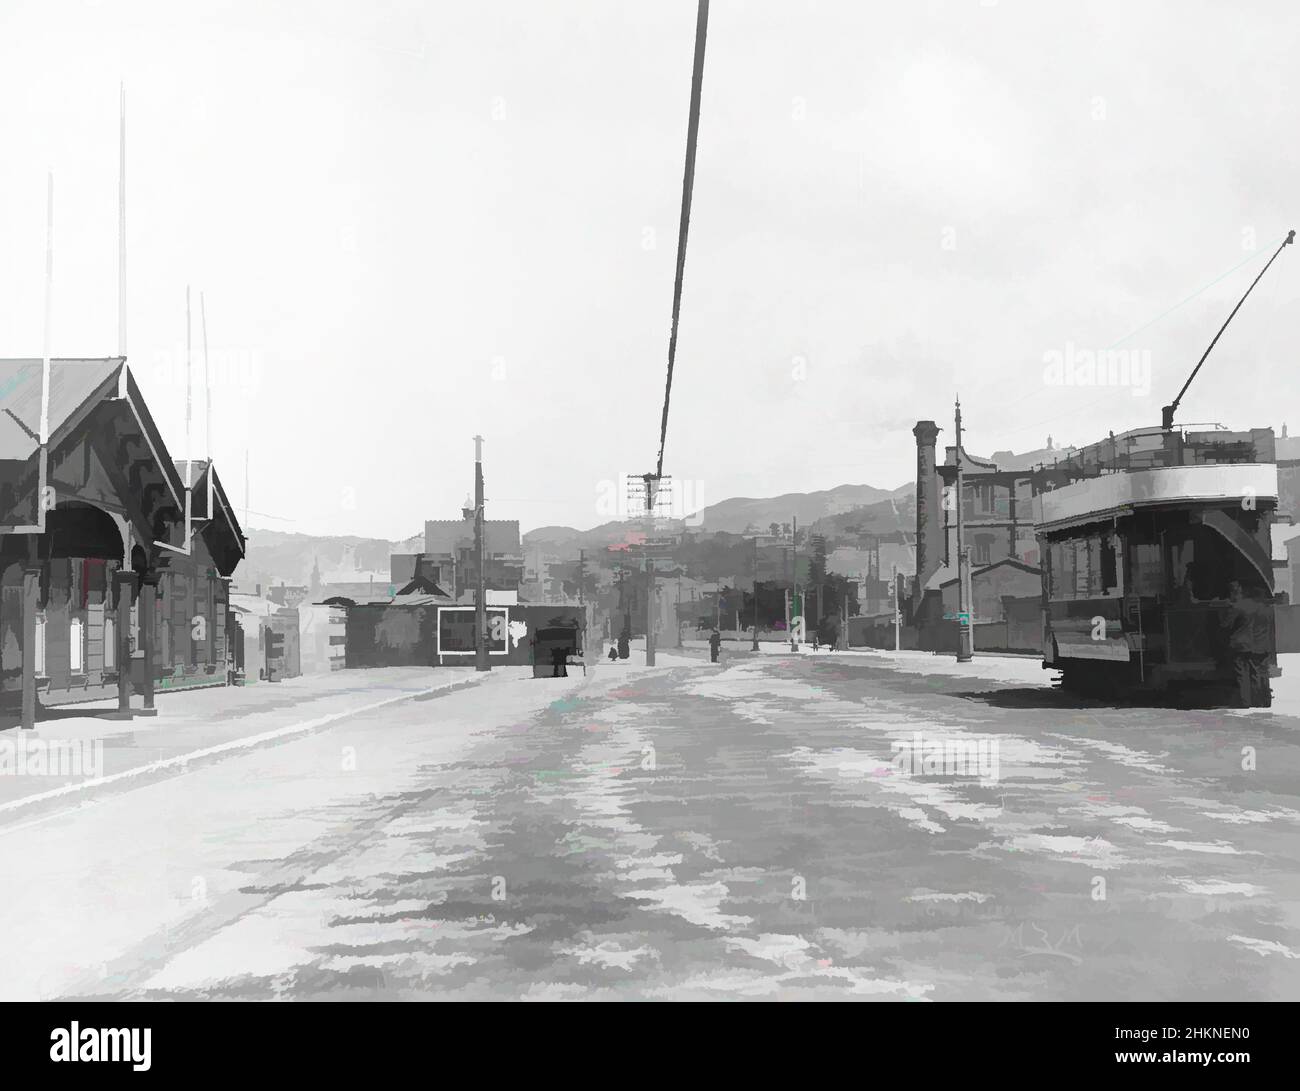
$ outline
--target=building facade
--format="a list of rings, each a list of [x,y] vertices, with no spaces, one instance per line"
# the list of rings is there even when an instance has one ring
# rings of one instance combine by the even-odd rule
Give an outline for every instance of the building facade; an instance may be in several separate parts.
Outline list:
[[[145,713],[153,710],[155,690],[226,683],[230,640],[229,581],[244,553],[245,540],[215,469],[208,462],[174,463],[123,358],[51,361],[47,386],[41,360],[0,360],[0,575],[0,709],[33,727],[40,707],[117,696],[119,715],[131,716],[131,694],[143,696]]]

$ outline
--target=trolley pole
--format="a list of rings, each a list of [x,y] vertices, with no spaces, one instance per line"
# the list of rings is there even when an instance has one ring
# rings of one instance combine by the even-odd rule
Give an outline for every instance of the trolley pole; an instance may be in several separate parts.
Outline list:
[[[758,559],[759,555],[758,546],[758,535],[754,539],[754,579],[753,584],[754,606],[754,618],[752,648],[753,653],[759,651],[758,631],[759,623],[758,576]]]
[[[958,662],[969,662],[973,657],[973,646],[970,612],[969,559],[964,541],[962,447],[962,429],[960,403],[958,398],[955,404],[956,467],[956,488],[955,495],[958,572],[958,606],[959,638],[956,658]]]

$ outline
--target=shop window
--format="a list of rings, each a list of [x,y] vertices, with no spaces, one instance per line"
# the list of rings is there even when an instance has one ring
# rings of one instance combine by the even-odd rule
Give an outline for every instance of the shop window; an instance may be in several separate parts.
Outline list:
[[[103,632],[104,648],[104,667],[106,671],[116,670],[117,655],[116,618],[110,614],[105,617]]]
[[[72,619],[69,627],[70,653],[70,671],[76,675],[84,671],[85,624],[81,618],[77,617]]]
[[[46,672],[46,619],[43,612],[38,614],[36,621],[35,646],[35,673],[39,676],[44,676]]]

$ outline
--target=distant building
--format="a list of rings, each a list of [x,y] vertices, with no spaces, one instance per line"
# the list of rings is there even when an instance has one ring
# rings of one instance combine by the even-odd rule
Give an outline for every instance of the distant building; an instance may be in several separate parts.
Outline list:
[[[969,547],[972,567],[988,566],[1004,559],[1013,559],[1034,567],[1039,567],[1039,554],[1033,519],[1032,499],[1047,483],[1045,467],[1052,465],[1058,452],[1048,448],[1018,456],[1004,450],[988,459],[972,455],[963,449],[960,453],[963,481],[962,514],[965,544]],[[959,452],[951,446],[946,449],[945,463],[936,468],[943,486],[943,564],[956,566],[956,507],[952,493],[956,485]]]
[[[309,597],[309,587],[302,585],[287,585],[282,582],[268,590],[267,597],[278,606],[291,608],[295,608]]]
[[[939,429],[934,421],[919,421],[914,429],[918,452],[916,553],[917,571],[913,593],[913,608],[918,611],[925,592],[938,592],[957,572],[957,505],[960,501],[965,546],[969,549],[972,573],[1010,559],[1018,563],[1008,571],[1016,586],[1005,593],[1033,594],[1039,592],[1039,557],[1031,499],[1050,485],[1049,466],[1061,452],[1048,448],[1018,456],[1008,451],[997,452],[997,460],[975,456],[948,446],[944,463],[937,464],[936,445]],[[996,611],[995,616],[980,620],[1000,621],[1001,608],[992,597],[983,600]],[[962,497],[955,495],[959,458],[962,475]],[[934,614],[942,594],[928,612]]]
[[[473,511],[465,509],[460,520],[426,520],[422,571],[455,599],[477,587],[478,568]],[[518,520],[484,520],[484,573],[486,586],[496,590],[518,590],[523,581],[524,563]]]
[[[1006,620],[1008,601],[1033,599],[1041,596],[1041,573],[1032,499],[1051,484],[1051,474],[1043,466],[1059,454],[1052,448],[1017,456],[1008,451],[998,451],[996,461],[948,446],[944,463],[937,463],[936,446],[939,430],[934,421],[918,421],[913,431],[917,444],[917,486],[916,575],[907,611],[910,635],[918,647],[935,649],[955,631],[958,587],[957,506],[960,502],[965,546],[969,549],[973,602],[966,604],[972,623],[1000,623]],[[959,460],[962,477],[962,496],[955,495]]]

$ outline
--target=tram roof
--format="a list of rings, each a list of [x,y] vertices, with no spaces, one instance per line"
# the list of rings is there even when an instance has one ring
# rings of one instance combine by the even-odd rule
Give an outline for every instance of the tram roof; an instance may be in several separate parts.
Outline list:
[[[1202,463],[1104,474],[1040,493],[1034,497],[1034,521],[1039,532],[1052,532],[1131,513],[1138,509],[1162,508],[1167,510],[1201,507],[1250,499],[1254,503],[1275,503],[1278,495],[1277,465],[1260,463]]]
[[[1105,474],[1141,472],[1165,467],[1234,464],[1271,464],[1275,462],[1275,440],[1271,427],[1234,431],[1215,427],[1199,430],[1144,428],[1112,435],[1085,447],[1070,451],[1050,464],[1044,463],[1040,467],[1078,479],[1097,477]]]

